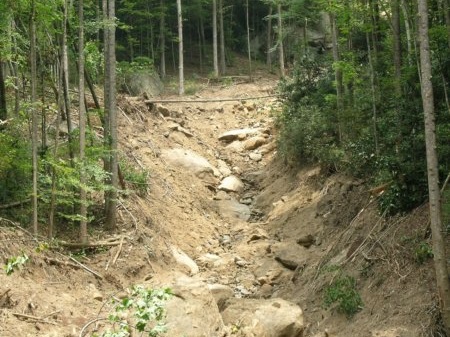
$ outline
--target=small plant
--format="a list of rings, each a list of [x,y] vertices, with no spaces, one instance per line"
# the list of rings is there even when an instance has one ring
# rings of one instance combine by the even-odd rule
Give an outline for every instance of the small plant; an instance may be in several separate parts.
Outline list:
[[[418,264],[422,264],[427,260],[433,258],[433,252],[431,247],[428,243],[424,242],[422,242],[416,247],[415,252],[415,259]]]
[[[112,326],[112,329],[104,332],[99,336],[104,337],[118,337],[137,336],[135,333],[131,334],[132,329],[139,332],[139,336],[157,337],[165,333],[167,329],[164,321],[166,313],[164,307],[165,303],[172,295],[171,290],[167,288],[163,289],[147,289],[141,286],[136,286],[132,288],[130,296],[123,299],[119,302],[114,302],[114,307],[113,312],[109,315],[108,319]]]
[[[121,160],[120,166],[122,170],[125,181],[129,187],[133,190],[135,190],[138,195],[142,196],[147,193],[149,188],[149,184],[148,179],[150,175],[148,171],[144,169],[140,169],[133,166],[129,163],[124,160]]]
[[[15,270],[20,269],[29,259],[29,257],[24,253],[22,253],[22,254],[8,259],[6,264],[4,267],[5,272],[8,276],[12,274]]]
[[[338,303],[337,307],[340,312],[344,313],[347,317],[351,317],[358,312],[362,308],[363,304],[362,300],[359,294],[356,289],[356,281],[353,277],[347,276],[341,276],[334,280],[330,286],[326,288],[325,292],[324,301],[325,306],[328,307],[337,302]]]

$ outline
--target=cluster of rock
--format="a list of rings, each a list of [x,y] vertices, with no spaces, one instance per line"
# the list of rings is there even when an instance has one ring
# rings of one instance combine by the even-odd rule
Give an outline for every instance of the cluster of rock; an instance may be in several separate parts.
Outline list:
[[[229,234],[222,235],[218,241],[218,249],[200,255],[194,260],[176,246],[169,246],[174,259],[186,273],[171,273],[167,275],[157,275],[150,281],[153,286],[171,286],[175,295],[168,305],[168,326],[171,336],[206,336],[210,337],[231,335],[246,337],[301,337],[304,327],[302,310],[298,305],[274,296],[273,291],[275,285],[292,277],[292,270],[286,269],[282,261],[289,264],[294,269],[303,262],[285,256],[295,255],[290,252],[286,253],[276,244],[270,241],[268,233],[256,224],[247,223],[254,213],[251,207],[255,193],[248,189],[247,178],[231,158],[237,158],[248,162],[252,166],[263,165],[265,156],[272,152],[275,147],[270,128],[256,124],[248,128],[234,129],[217,136],[218,147],[213,155],[214,161],[209,160],[191,149],[181,147],[162,150],[159,157],[166,165],[189,173],[198,179],[215,194],[208,203],[224,218],[234,225]],[[155,112],[164,117],[166,130],[164,136],[173,140],[173,136],[191,138],[195,136],[178,116],[161,105],[155,105]],[[230,246],[241,242],[239,253],[231,253]],[[236,269],[235,277],[230,277],[230,271]],[[255,261],[257,256],[264,256],[268,254],[265,258]],[[174,140],[180,145],[185,142]],[[300,245],[295,249],[303,249]]]

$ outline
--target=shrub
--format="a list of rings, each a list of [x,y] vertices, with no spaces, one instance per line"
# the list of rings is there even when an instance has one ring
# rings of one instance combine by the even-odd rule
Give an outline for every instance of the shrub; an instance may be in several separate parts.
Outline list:
[[[330,307],[333,304],[337,302],[337,307],[340,312],[344,313],[347,317],[351,317],[357,313],[362,308],[363,304],[362,300],[359,294],[356,289],[356,281],[353,277],[342,275],[333,281],[330,286],[326,288],[324,298],[324,303],[326,307]]]

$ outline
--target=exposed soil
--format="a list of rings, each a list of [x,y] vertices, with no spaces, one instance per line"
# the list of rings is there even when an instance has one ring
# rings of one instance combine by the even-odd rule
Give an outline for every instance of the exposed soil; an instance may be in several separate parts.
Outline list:
[[[25,252],[30,258],[23,268],[9,276],[0,271],[0,336],[76,336],[89,335],[82,329],[88,322],[107,315],[110,299],[128,287],[145,282],[164,270],[179,270],[189,275],[190,270],[173,259],[171,247],[176,246],[196,261],[200,268],[199,276],[207,282],[229,285],[235,292],[235,296],[260,298],[281,297],[298,304],[304,311],[306,325],[304,336],[353,336],[384,337],[439,336],[432,260],[418,257],[420,247],[427,243],[427,209],[425,205],[406,216],[388,219],[379,213],[374,196],[364,182],[341,175],[322,172],[320,167],[293,167],[277,157],[273,117],[280,109],[275,98],[254,99],[226,102],[162,104],[169,110],[169,116],[162,116],[157,109],[150,109],[142,98],[121,97],[119,118],[121,154],[133,165],[149,171],[150,190],[142,195],[134,193],[122,197],[119,204],[119,229],[114,233],[107,233],[100,227],[93,227],[90,231],[92,241],[111,239],[122,241],[122,245],[88,250],[76,260],[99,274],[101,278],[84,269],[68,258],[68,250],[47,249],[35,251],[39,245],[27,233],[4,220],[0,222],[0,255],[2,261]],[[229,194],[250,204],[251,215],[248,221],[223,216],[214,203],[219,181],[218,176],[207,183],[183,169],[170,166],[161,158],[162,151],[171,148],[190,149],[203,156],[214,166],[220,158],[245,182],[244,192]],[[196,99],[263,96],[272,93],[277,79],[258,75],[254,83],[208,83],[191,98]],[[351,317],[347,317],[334,305],[326,309],[323,301],[325,289],[344,274],[354,278],[363,303],[360,311]],[[235,150],[217,138],[224,132],[242,128],[263,128],[267,130],[268,143],[255,151]],[[227,263],[215,266],[198,259],[207,253],[218,255]],[[183,127],[190,135],[170,128],[174,122]],[[249,157],[251,152],[262,154],[260,162]],[[164,99],[178,99],[176,95]]]

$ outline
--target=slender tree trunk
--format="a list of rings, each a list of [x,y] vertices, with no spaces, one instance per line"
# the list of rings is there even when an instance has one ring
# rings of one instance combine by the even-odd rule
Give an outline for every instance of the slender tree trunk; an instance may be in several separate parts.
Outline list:
[[[277,8],[278,14],[278,41],[279,57],[280,73],[281,77],[285,77],[285,72],[284,55],[283,38],[282,19],[282,15],[281,4],[278,4]]]
[[[79,84],[78,88],[79,100],[79,141],[80,181],[81,188],[80,189],[80,242],[84,243],[84,244],[88,242],[87,227],[87,195],[85,187],[87,181],[85,172],[84,171],[85,151],[86,131],[86,117],[85,94],[84,96],[85,88],[84,81],[85,77],[84,40],[84,17],[83,0],[79,0],[78,4],[79,8],[78,13],[79,24],[78,51]]]
[[[450,49],[450,8],[448,0],[442,0],[443,9],[444,13],[444,17],[446,25],[447,31],[447,42]]]
[[[447,336],[450,336],[450,284],[447,265],[446,246],[442,221],[441,206],[441,195],[439,187],[439,175],[436,145],[434,100],[433,89],[431,79],[432,75],[431,66],[431,60],[428,31],[428,9],[427,0],[418,0],[419,28],[420,50],[420,60],[422,79],[421,88],[424,114],[426,150],[428,178],[429,201],[433,251],[437,286],[439,297],[442,320],[445,330]]]
[[[252,66],[251,50],[250,37],[250,33],[249,14],[249,4],[248,0],[246,0],[246,18],[247,38],[247,46],[249,65],[249,75],[250,81],[253,81]]]
[[[38,184],[37,180],[38,172],[38,159],[37,155],[38,145],[38,125],[37,110],[35,106],[37,99],[37,82],[36,41],[36,14],[35,1],[33,0],[32,3],[32,8],[30,24],[30,53],[31,75],[31,103],[32,125],[32,202],[32,210],[33,208],[32,222],[33,234],[37,236],[38,232]]]
[[[165,44],[165,9],[164,0],[160,0],[160,8],[161,12],[160,21],[160,75],[163,80],[166,78],[166,57],[165,52],[166,48]]]
[[[342,140],[342,131],[340,117],[344,106],[343,101],[343,78],[342,71],[336,66],[335,73],[336,90],[337,102],[337,111],[338,129],[339,139]],[[336,23],[335,15],[332,13],[329,14],[330,18],[332,38],[332,44],[333,60],[336,65],[340,60],[338,41],[338,29]]]
[[[199,51],[198,49],[199,55],[199,67],[200,73],[203,73],[203,45],[201,35],[201,27],[200,18],[197,26],[198,42]]]
[[[220,73],[223,75],[227,74],[226,73],[226,63],[225,42],[224,21],[224,13],[223,0],[219,0],[219,17],[220,37]]]
[[[368,53],[368,59],[370,74],[371,89],[372,99],[372,116],[373,134],[375,146],[375,152],[378,158],[379,152],[379,146],[377,126],[378,113],[377,112],[377,91],[375,79],[374,62],[373,63],[372,49],[370,43],[370,37],[368,31],[366,34],[367,51]]]
[[[5,85],[4,66],[4,62],[0,60],[0,120],[6,120],[8,115],[7,115],[6,94]]]
[[[266,63],[269,68],[269,70],[272,70],[272,57],[271,53],[272,45],[272,17],[273,9],[272,5],[269,5],[269,11],[267,19],[268,23],[267,24],[267,49],[266,54],[267,52],[266,59]]]
[[[410,65],[412,65],[412,60],[411,58],[413,54],[412,41],[412,37],[410,23],[410,16],[408,10],[407,5],[405,0],[400,0],[401,2],[401,8],[404,18],[405,31],[406,35],[406,40],[408,53],[407,58],[409,66]]]
[[[177,0],[177,7],[178,27],[179,49],[179,96],[184,95],[184,69],[183,48],[183,38],[182,9],[181,0]]]
[[[218,48],[217,27],[217,0],[213,0],[212,3],[212,17],[213,37],[213,63],[214,77],[218,77],[219,76],[218,55]]]
[[[395,76],[394,78],[395,92],[398,98],[402,96],[401,80],[402,56],[401,34],[400,27],[400,0],[392,0],[392,16],[393,38],[394,47],[393,54],[394,72]]]
[[[110,177],[111,190],[106,193],[105,210],[106,216],[105,223],[107,228],[113,231],[117,226],[117,219],[118,175],[118,156],[117,152],[118,148],[117,129],[116,96],[116,71],[115,66],[116,62],[115,47],[115,25],[113,24],[115,17],[115,0],[104,0],[104,6],[106,3],[106,10],[105,14],[109,23],[106,29],[105,52],[106,52],[105,63],[106,68],[105,71],[105,117],[108,116],[105,120],[108,130],[107,136],[105,140],[108,142],[107,147],[110,152],[108,166]]]

